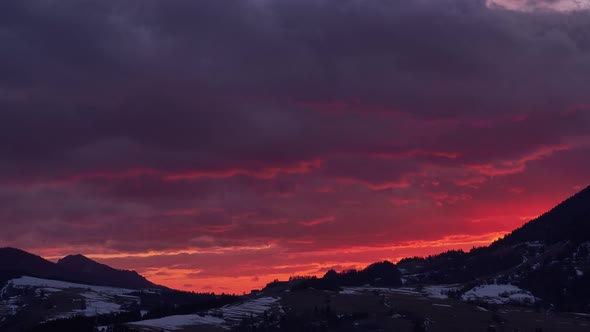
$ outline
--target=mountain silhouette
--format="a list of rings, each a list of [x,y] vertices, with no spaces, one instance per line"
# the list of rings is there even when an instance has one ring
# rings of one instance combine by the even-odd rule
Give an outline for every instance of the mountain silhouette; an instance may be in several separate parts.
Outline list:
[[[58,278],[63,277],[63,270],[55,264],[42,258],[42,257],[35,255],[19,249],[7,247],[5,248],[0,248],[0,282],[6,280],[23,275],[29,275],[44,278]]]
[[[19,249],[7,247],[8,248],[0,248],[0,283],[10,279],[22,276],[28,276],[74,282],[92,285],[110,286],[134,289],[149,288],[158,288],[162,287],[152,283],[135,271],[119,270],[94,261],[82,255],[71,255],[59,260],[57,264],[38,256]]]
[[[500,282],[514,284],[531,291],[537,296],[555,305],[557,309],[565,311],[582,310],[590,306],[590,187],[587,187],[550,210],[488,246],[473,249],[468,252],[453,250],[434,256],[405,258],[396,265],[408,273],[407,282],[417,284],[466,283],[479,283]]]
[[[145,278],[134,271],[115,269],[107,265],[99,263],[80,254],[76,255],[69,255],[61,259],[57,263],[58,266],[82,279],[87,283],[97,285],[107,281],[110,286],[136,289],[139,288],[153,288],[157,286]]]
[[[514,231],[503,239],[496,244],[504,246],[530,241],[542,241],[548,244],[552,244],[562,241],[571,241],[575,242],[586,241],[590,241],[590,185],[539,217],[527,223]]]

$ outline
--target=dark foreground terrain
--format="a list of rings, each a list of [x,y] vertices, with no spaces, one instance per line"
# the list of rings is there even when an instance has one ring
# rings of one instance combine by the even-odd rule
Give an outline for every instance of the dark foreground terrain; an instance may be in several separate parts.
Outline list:
[[[159,331],[163,330],[188,331],[221,331],[225,328],[234,331],[422,331],[544,331],[590,331],[590,316],[570,313],[555,313],[532,306],[498,305],[483,302],[472,302],[446,298],[434,294],[422,293],[419,288],[387,288],[359,287],[357,288],[344,288],[341,292],[314,290],[305,290],[289,291],[273,295],[277,300],[262,313],[256,316],[245,315],[240,323],[229,326],[223,323],[165,326],[162,320],[154,320],[141,323],[146,325],[131,324],[127,326],[136,331]],[[182,317],[178,317],[177,322],[182,322]]]
[[[220,299],[197,306],[154,307],[150,310],[140,310],[143,293],[134,293],[127,298],[123,289],[104,288],[66,289],[57,292],[58,284],[43,288],[55,290],[51,302],[42,302],[31,300],[31,305],[23,307],[15,317],[27,317],[26,321],[42,320],[52,313],[60,316],[35,326],[5,327],[1,331],[104,331],[141,331],[146,332],[175,331],[403,331],[529,331],[533,332],[562,331],[590,331],[590,315],[582,313],[556,312],[548,305],[526,291],[510,285],[484,285],[465,292],[463,285],[410,286],[392,287],[357,286],[344,286],[336,290],[325,290],[301,287],[307,282],[303,278],[286,282],[272,283],[262,291],[245,297]],[[87,301],[87,305],[81,309],[78,301],[69,300],[85,296],[99,298],[97,302]],[[29,287],[29,297],[35,297],[37,287]],[[495,294],[488,290],[504,287],[508,290]],[[119,308],[109,313],[100,311],[111,307]],[[159,295],[152,293],[155,297],[167,298],[166,294]],[[39,303],[51,303],[49,307]],[[93,310],[98,310],[94,316]]]
[[[281,330],[295,331],[464,331],[590,331],[590,322],[587,317],[539,311],[529,307],[505,305],[493,305],[483,302],[473,303],[452,299],[434,299],[427,296],[414,294],[405,294],[392,290],[369,290],[350,295],[331,292],[320,292],[311,290],[292,292],[285,296],[281,302],[295,324],[291,326],[281,326]]]

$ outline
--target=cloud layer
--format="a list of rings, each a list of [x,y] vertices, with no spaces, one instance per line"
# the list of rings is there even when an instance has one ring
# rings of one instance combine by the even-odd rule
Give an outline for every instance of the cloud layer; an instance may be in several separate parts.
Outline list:
[[[0,188],[0,244],[25,248],[51,257],[75,251],[90,254],[110,264],[139,270],[158,281],[187,289],[240,291],[289,274],[320,273],[329,267],[352,267],[379,260],[483,244],[537,215],[590,182],[590,17],[590,11],[538,11],[543,2],[516,3],[523,11],[508,10],[479,0],[360,1],[312,0],[242,1],[230,4],[214,0],[162,2],[149,0],[138,2],[90,1],[1,1],[0,6]]]

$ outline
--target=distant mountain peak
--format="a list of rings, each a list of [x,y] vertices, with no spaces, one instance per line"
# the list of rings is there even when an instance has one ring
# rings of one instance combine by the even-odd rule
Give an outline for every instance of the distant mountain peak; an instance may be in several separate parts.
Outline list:
[[[21,249],[16,248],[12,247],[3,247],[1,248],[0,249],[0,254],[14,254],[25,255],[36,256],[36,255],[29,253]]]
[[[73,255],[68,255],[63,258],[64,259],[69,259],[67,258],[74,259],[82,259],[91,260],[91,259],[81,254],[71,254]]]
[[[81,254],[75,254],[73,255],[68,255],[58,260],[57,264],[62,266],[76,264],[76,265],[81,264],[101,264]]]
[[[69,271],[86,276],[86,277],[95,282],[100,282],[100,280],[112,280],[117,282],[121,287],[140,288],[150,288],[156,286],[135,271],[117,269],[95,261],[81,254],[75,254],[66,256],[58,261],[57,265]]]
[[[0,269],[4,269],[13,268],[17,266],[21,266],[25,267],[33,265],[40,264],[51,265],[52,263],[39,256],[25,251],[17,248],[9,247],[0,248],[0,261],[6,261],[11,263],[9,264],[0,264]]]
[[[16,248],[5,247],[7,248],[0,248],[0,279],[5,278],[13,278],[23,276],[28,276],[82,283],[94,285],[99,285],[110,286],[134,289],[147,288],[154,288],[161,287],[152,283],[145,278],[134,271],[116,269],[104,264],[95,261],[83,255],[79,254],[65,256],[56,263],[51,262],[41,257]]]
[[[17,248],[11,247],[2,247],[1,249],[0,247],[0,251],[20,251],[25,252],[22,250]]]

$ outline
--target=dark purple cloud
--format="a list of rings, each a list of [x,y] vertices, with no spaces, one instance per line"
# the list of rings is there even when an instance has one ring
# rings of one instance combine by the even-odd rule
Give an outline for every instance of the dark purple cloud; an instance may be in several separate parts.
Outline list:
[[[439,250],[441,241],[457,246],[514,228],[589,182],[590,114],[590,12],[513,11],[486,5],[486,1],[470,0],[359,1],[312,0],[242,1],[229,5],[219,1],[132,2],[96,1],[8,1],[0,2],[0,157],[0,244],[35,250],[50,256],[75,251],[111,257],[131,253],[140,258],[119,258],[163,278],[168,272],[140,262],[149,253],[188,251],[197,266],[213,259],[198,250],[211,250],[227,264],[240,264],[240,272],[256,271],[265,259],[278,267],[258,277],[321,270],[328,266],[353,266],[357,263]],[[333,251],[351,246],[351,258],[333,262]],[[294,255],[289,268],[280,268],[280,256]],[[221,269],[201,270],[201,275],[222,277]],[[407,244],[384,255],[385,249],[410,241],[414,247]],[[542,6],[538,1],[526,8]]]

